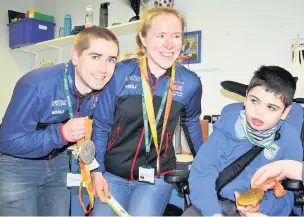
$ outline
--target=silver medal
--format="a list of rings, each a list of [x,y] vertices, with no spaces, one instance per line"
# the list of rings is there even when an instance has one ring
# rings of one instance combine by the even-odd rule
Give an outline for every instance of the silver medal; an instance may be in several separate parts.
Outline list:
[[[79,153],[79,158],[83,163],[87,164],[91,164],[93,162],[95,155],[95,147],[94,143],[90,140],[86,140],[88,141],[84,141],[80,148]]]

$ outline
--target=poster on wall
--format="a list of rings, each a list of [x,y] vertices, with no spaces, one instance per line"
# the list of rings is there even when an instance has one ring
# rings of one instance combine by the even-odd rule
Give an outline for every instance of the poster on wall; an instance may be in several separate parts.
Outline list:
[[[186,32],[184,33],[183,44],[180,56],[179,57],[180,62],[183,64],[189,64],[200,63],[202,62],[201,47],[201,31],[193,31],[191,32]]]

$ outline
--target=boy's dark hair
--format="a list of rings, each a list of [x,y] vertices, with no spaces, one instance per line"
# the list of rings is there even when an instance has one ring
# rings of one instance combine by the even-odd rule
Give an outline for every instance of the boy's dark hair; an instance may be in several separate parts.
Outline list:
[[[260,86],[265,87],[267,91],[274,93],[276,96],[279,95],[282,101],[285,105],[285,107],[289,106],[292,103],[296,89],[296,82],[294,78],[291,74],[291,73],[284,69],[280,67],[276,66],[261,66],[254,74],[248,86],[247,91],[248,92],[255,87]]]

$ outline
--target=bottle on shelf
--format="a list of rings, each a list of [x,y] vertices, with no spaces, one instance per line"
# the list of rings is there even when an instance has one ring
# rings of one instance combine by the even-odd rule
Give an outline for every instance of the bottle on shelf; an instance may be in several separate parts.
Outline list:
[[[70,14],[66,14],[65,16],[64,23],[64,36],[69,36],[71,33],[72,28],[72,24],[71,15]]]
[[[94,18],[93,9],[92,5],[88,5],[86,8],[85,15],[85,28],[86,28],[90,27],[94,25]]]

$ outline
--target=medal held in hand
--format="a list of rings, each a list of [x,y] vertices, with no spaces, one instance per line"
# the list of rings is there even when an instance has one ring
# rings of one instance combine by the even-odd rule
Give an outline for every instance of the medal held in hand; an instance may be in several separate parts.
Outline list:
[[[76,149],[72,152],[77,160],[78,158],[81,175],[79,190],[78,194],[80,202],[81,205],[83,210],[86,214],[90,212],[92,209],[94,205],[94,196],[92,182],[90,174],[90,170],[89,165],[93,162],[95,155],[95,146],[93,142],[91,141],[92,127],[92,122],[94,122],[90,119],[85,119],[85,137],[77,142]],[[89,196],[89,201],[90,201],[88,209],[87,208],[84,204],[82,198],[82,188],[84,182],[85,186]]]
[[[252,185],[251,188],[241,193],[237,200],[238,205],[243,206],[254,206],[260,202],[264,197],[264,196],[263,183],[261,186],[258,186]],[[286,192],[280,182],[279,182],[275,179],[268,179],[264,184],[273,183],[274,183],[274,189],[273,187],[274,195],[278,198],[285,196]]]

